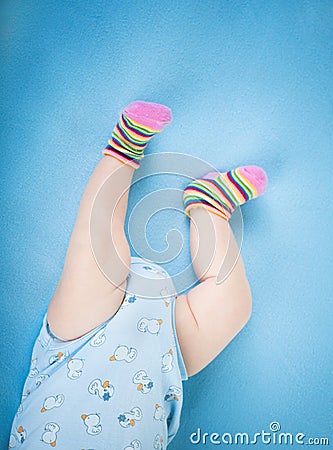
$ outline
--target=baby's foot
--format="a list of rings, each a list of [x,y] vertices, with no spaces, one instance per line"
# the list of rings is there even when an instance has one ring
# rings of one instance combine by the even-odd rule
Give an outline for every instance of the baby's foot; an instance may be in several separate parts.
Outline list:
[[[156,131],[161,131],[164,127],[170,123],[172,119],[171,110],[167,107],[160,104],[141,101],[135,101],[130,104],[124,108],[123,113],[126,117],[144,126]]]
[[[141,160],[144,155],[144,150],[148,142],[153,136],[161,131],[165,126],[171,122],[172,118],[170,109],[164,105],[141,101],[135,101],[125,107],[121,113],[119,121],[113,131],[112,136],[103,152],[103,155],[112,156],[133,167],[138,168]]]
[[[224,173],[214,172],[210,172],[203,177],[193,181],[185,188],[183,197],[185,212],[188,216],[191,209],[197,207],[203,207],[227,220],[231,217],[232,213],[236,207],[243,204],[248,201],[257,197],[265,192],[267,185],[267,176],[264,170],[257,166],[243,166]]]

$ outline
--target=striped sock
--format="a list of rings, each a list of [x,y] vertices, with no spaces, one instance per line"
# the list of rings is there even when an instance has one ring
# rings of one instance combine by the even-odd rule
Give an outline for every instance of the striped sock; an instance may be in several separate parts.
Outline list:
[[[139,167],[140,161],[144,155],[144,150],[148,142],[153,136],[161,131],[167,124],[171,122],[171,113],[170,109],[163,105],[148,102],[136,101],[127,106],[121,113],[119,121],[112,132],[112,136],[103,152],[104,155],[114,157],[136,169]]]
[[[209,173],[202,178],[197,179],[192,182],[185,188],[183,198],[186,216],[190,216],[189,212],[192,208],[203,207],[225,219],[229,220],[235,208],[252,199],[257,197],[265,192],[267,185],[267,176],[262,168],[255,166],[244,166],[224,173],[214,172]]]

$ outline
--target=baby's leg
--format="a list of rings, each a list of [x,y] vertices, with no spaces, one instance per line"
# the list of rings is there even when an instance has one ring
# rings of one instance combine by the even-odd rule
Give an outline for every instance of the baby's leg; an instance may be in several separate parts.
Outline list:
[[[61,278],[49,306],[47,314],[49,325],[56,336],[66,340],[74,339],[88,332],[113,315],[118,309],[122,301],[130,264],[130,252],[124,231],[124,226],[130,185],[134,171],[138,166],[147,142],[171,120],[170,110],[162,105],[142,102],[134,102],[125,109],[104,152],[104,156],[95,169],[87,185],[83,195],[69,245]]]
[[[267,182],[264,172],[255,169],[257,179],[250,184],[250,174],[247,180],[252,188],[257,187],[241,198],[233,192],[234,187],[228,181],[214,178],[214,174],[206,181],[194,183],[188,187],[184,194],[185,212],[191,217],[190,236],[191,253],[194,270],[201,283],[190,291],[187,295],[178,296],[176,304],[176,321],[177,333],[189,377],[198,372],[217,356],[235,336],[247,322],[251,313],[251,294],[244,267],[235,238],[229,225],[228,220],[236,206],[264,192]]]

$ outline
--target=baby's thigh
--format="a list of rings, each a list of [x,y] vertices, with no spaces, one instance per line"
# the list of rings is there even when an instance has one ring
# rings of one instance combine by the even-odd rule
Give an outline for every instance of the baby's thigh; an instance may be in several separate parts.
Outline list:
[[[78,251],[75,258],[67,258],[65,266],[60,280],[49,305],[47,315],[51,330],[55,335],[64,340],[71,340],[79,337],[93,329],[115,314],[119,308],[123,299],[126,286],[126,277],[128,273],[123,273],[123,282],[117,287],[105,275],[95,261],[89,261],[89,258],[94,256],[80,255],[80,251]]]
[[[179,296],[176,301],[175,319],[177,334],[186,368],[189,376],[193,375],[201,370],[213,360],[228,344],[244,326],[250,317],[251,309],[251,295],[247,284],[234,288],[225,283],[218,285],[214,279],[208,279],[191,290],[188,294]]]

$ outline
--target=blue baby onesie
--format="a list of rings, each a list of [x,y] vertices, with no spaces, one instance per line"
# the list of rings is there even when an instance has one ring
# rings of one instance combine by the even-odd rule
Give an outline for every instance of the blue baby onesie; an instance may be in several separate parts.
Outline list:
[[[48,326],[46,314],[38,337],[34,345],[30,370],[23,389],[22,400],[13,422],[10,438],[9,447],[37,450],[53,447],[66,450],[126,450],[165,449],[178,430],[182,404],[182,380],[186,380],[187,376],[175,329],[175,291],[170,276],[159,266],[133,256],[125,296],[122,305],[115,315],[84,336],[73,341],[63,341],[54,336]]]

